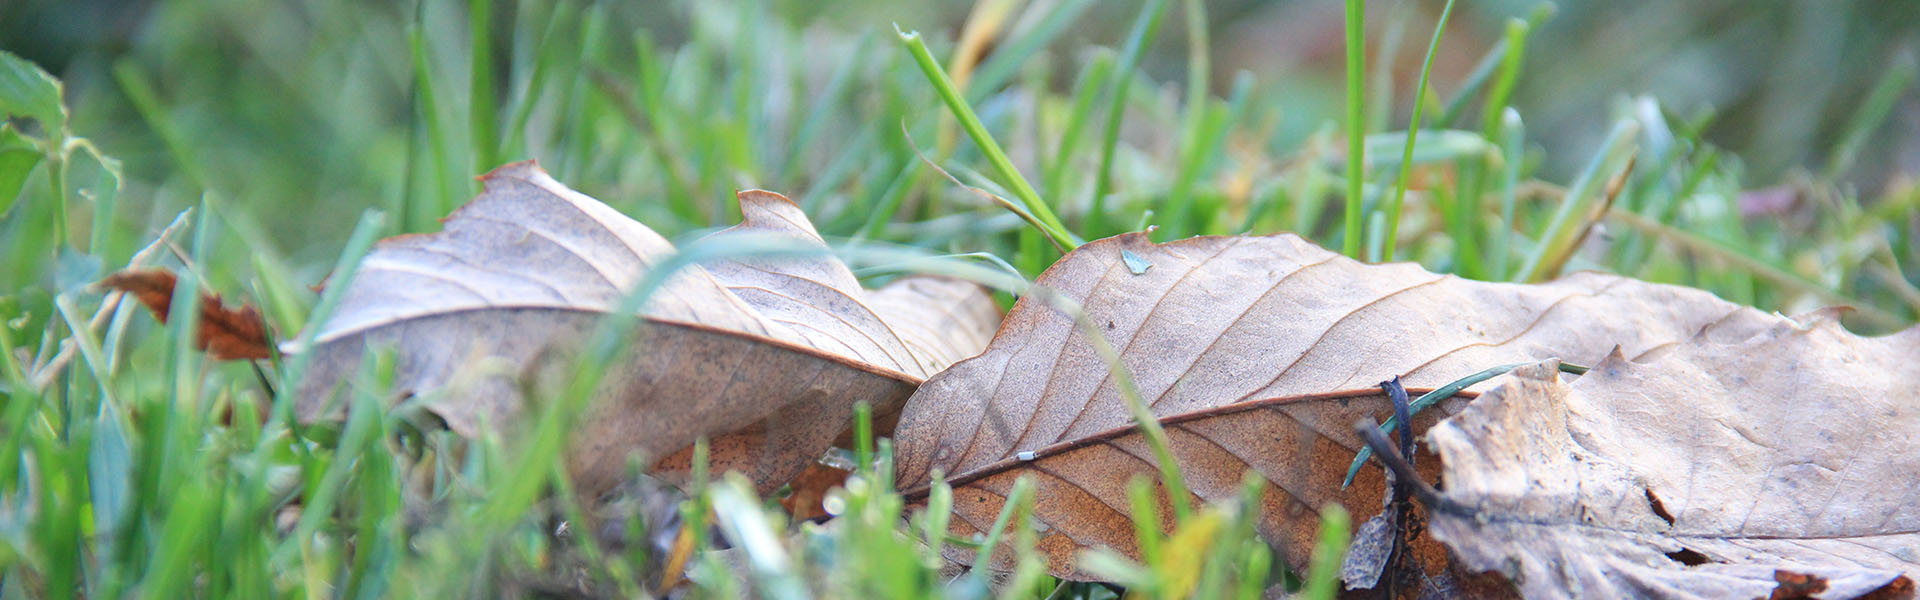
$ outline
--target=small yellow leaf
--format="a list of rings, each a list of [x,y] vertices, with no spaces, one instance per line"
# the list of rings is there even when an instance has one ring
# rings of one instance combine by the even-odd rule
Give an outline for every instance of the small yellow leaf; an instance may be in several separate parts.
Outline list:
[[[1227,521],[1226,515],[1216,507],[1198,513],[1193,519],[1182,524],[1173,535],[1163,552],[1159,564],[1153,565],[1158,572],[1164,585],[1160,590],[1162,598],[1188,598],[1197,584],[1202,565],[1208,549],[1214,545],[1214,539]]]

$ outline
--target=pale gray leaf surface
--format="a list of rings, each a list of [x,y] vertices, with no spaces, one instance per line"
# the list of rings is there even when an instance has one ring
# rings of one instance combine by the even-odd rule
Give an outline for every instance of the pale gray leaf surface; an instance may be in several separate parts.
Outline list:
[[[824,450],[846,424],[855,401],[871,402],[878,412],[894,410],[924,377],[982,348],[998,322],[998,312],[986,290],[970,283],[935,277],[903,277],[879,291],[864,290],[795,205],[777,193],[741,191],[742,225],[713,234],[717,242],[744,232],[819,248],[819,255],[714,260],[676,272],[645,306],[634,360],[613,367],[590,416],[573,436],[572,462],[584,490],[606,489],[621,476],[629,451],[660,459],[687,448],[699,436],[712,436],[715,465],[741,468],[763,486],[777,486]],[[600,202],[559,184],[529,161],[505,166],[483,177],[484,193],[446,219],[443,232],[385,239],[367,256],[336,313],[316,331],[312,372],[302,383],[296,414],[305,421],[340,416],[339,387],[358,372],[365,347],[386,345],[396,349],[396,392],[421,397],[454,431],[473,436],[488,424],[506,426],[524,413],[523,379],[545,360],[574,349],[649,271],[676,251],[663,237]]]
[[[1573,362],[1596,362],[1618,345],[1633,355],[1706,332],[1716,338],[1741,339],[1783,318],[1720,300],[1707,292],[1588,272],[1540,285],[1485,283],[1430,273],[1413,264],[1364,265],[1292,236],[1196,238],[1158,244],[1138,232],[1088,243],[1054,265],[1034,283],[1078,303],[1093,327],[1111,341],[1153,412],[1166,426],[1195,495],[1216,501],[1236,496],[1242,471],[1256,468],[1271,482],[1261,528],[1294,568],[1304,568],[1315,536],[1317,510],[1326,502],[1341,502],[1360,521],[1379,512],[1384,487],[1379,472],[1370,468],[1348,489],[1339,488],[1346,466],[1361,443],[1351,432],[1355,418],[1390,414],[1390,405],[1377,393],[1326,395],[1341,390],[1365,390],[1397,374],[1411,388],[1432,388],[1493,365],[1557,357]],[[1071,318],[1033,293],[1014,306],[987,351],[927,380],[905,407],[897,439],[897,481],[911,493],[925,488],[936,470],[956,482],[954,532],[965,537],[993,522],[1013,482],[1023,474],[1037,477],[1043,550],[1057,576],[1087,577],[1071,565],[1077,551],[1098,545],[1133,552],[1131,511],[1123,492],[1128,477],[1155,472],[1153,454],[1126,431],[1132,422],[1108,369]],[[1128,268],[1126,251],[1153,265],[1147,271]],[[1438,406],[1439,417],[1458,409],[1458,402]],[[1423,413],[1415,428],[1433,421]]]
[[[1466,512],[1435,511],[1430,530],[1474,570],[1500,572],[1534,598],[1764,598],[1773,593],[1782,574],[1812,577],[1825,587],[1814,598],[1853,598],[1890,586],[1910,592],[1920,563],[1920,407],[1913,395],[1920,385],[1920,328],[1876,339],[1849,335],[1830,318],[1816,315],[1807,323],[1782,323],[1741,342],[1698,339],[1634,360],[1615,354],[1569,385],[1546,364],[1518,369],[1457,415],[1430,429],[1427,436],[1444,463],[1445,495],[1471,509]]]

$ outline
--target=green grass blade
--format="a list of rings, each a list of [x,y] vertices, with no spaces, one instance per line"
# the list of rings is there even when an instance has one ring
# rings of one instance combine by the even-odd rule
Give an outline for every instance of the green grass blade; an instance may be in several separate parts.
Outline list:
[[[1093,0],[1068,0],[1055,5],[1042,20],[1019,35],[999,44],[984,63],[977,68],[967,85],[969,103],[979,103],[1008,81],[1041,50],[1054,41],[1093,4]],[[1044,3],[1033,3],[1032,7],[1039,7]]]
[[[843,106],[857,70],[866,63],[875,35],[862,35],[850,55],[836,67],[822,91],[789,143],[785,158],[786,166],[781,171],[783,180],[792,180],[798,177],[807,164],[806,155],[814,149],[815,140],[824,129],[834,112]],[[856,156],[863,153],[850,149],[846,154]],[[864,143],[867,138],[858,136],[856,144]]]
[[[1004,182],[1009,185],[1014,194],[1040,222],[1042,231],[1048,234],[1058,246],[1070,250],[1080,245],[1080,240],[1065,228],[1044,200],[1012,163],[1010,159],[988,132],[928,50],[917,32],[906,32],[896,28],[896,32],[937,92]]]
[[[1121,53],[1121,61],[1116,68],[1116,75],[1108,90],[1109,103],[1099,163],[1095,176],[1095,187],[1092,200],[1093,208],[1087,218],[1093,223],[1106,223],[1105,199],[1112,189],[1111,173],[1127,102],[1131,89],[1132,80],[1144,54],[1157,32],[1168,5],[1166,0],[1146,0],[1133,24]]]
[[[1434,57],[1448,21],[1455,0],[1447,0],[1437,23],[1421,68],[1421,75],[1416,90],[1410,123],[1407,130],[1405,148],[1393,196],[1385,210],[1386,222],[1380,261],[1393,261],[1402,204],[1411,171],[1412,157],[1423,111]]]
[[[576,3],[554,3],[531,58],[532,70],[516,103],[509,121],[506,141],[501,147],[503,153],[515,153],[514,159],[531,158],[531,153],[526,146],[525,137],[529,120],[542,97],[549,88],[548,82],[555,69],[555,64],[568,59],[562,57],[560,48],[564,38],[561,28],[563,24],[576,21]]]
[[[127,98],[141,116],[161,139],[166,148],[184,174],[201,190],[210,189],[212,182],[202,163],[195,154],[191,143],[175,121],[169,118],[151,82],[132,61],[124,59],[115,63],[113,69],[114,78]]]
[[[1505,281],[1510,275],[1509,267],[1516,224],[1514,223],[1524,148],[1524,124],[1518,112],[1510,107],[1503,112],[1499,128],[1501,133],[1502,179],[1500,187],[1500,230],[1492,236],[1490,275],[1492,280]]]
[[[1321,521],[1318,539],[1311,559],[1311,563],[1300,597],[1307,600],[1331,600],[1339,590],[1341,565],[1351,538],[1351,518],[1346,510],[1338,504],[1328,504],[1320,510]]]
[[[307,318],[308,326],[292,342],[293,356],[285,362],[274,404],[273,417],[278,422],[290,424],[294,422],[291,412],[298,385],[312,359],[314,338],[343,299],[345,290],[351,285],[361,261],[385,226],[385,214],[372,209],[363,213],[335,265],[327,285],[313,311]]]
[[[1501,44],[1509,50],[1501,55],[1499,74],[1488,94],[1482,117],[1482,127],[1487,139],[1496,139],[1497,127],[1503,125],[1502,111],[1509,110],[1508,104],[1522,68],[1528,37],[1536,22],[1515,18],[1507,22]]]
[[[433,229],[438,218],[449,213],[455,204],[453,188],[449,184],[450,171],[448,134],[440,115],[439,95],[427,44],[424,23],[417,19],[407,32],[413,74],[414,106],[413,119],[425,123],[425,140],[428,147],[429,171],[427,181],[431,184],[432,196],[423,201],[403,202],[396,224],[403,232],[423,232]],[[410,189],[404,193],[411,195],[414,191]]]
[[[1364,89],[1365,65],[1365,4],[1363,0],[1345,0],[1346,96],[1347,138],[1346,191],[1343,236],[1343,253],[1351,257],[1359,258],[1361,249],[1362,207],[1362,190],[1366,175],[1364,144],[1366,134]]]
[[[1016,511],[1034,491],[1034,483],[1031,476],[1021,476],[1003,502],[1002,509],[991,526],[980,547],[973,563],[977,568],[971,572],[976,576],[983,576],[993,565],[992,558],[998,546],[1004,531],[1011,522]]]
[[[473,161],[472,169],[485,170],[498,166],[499,149],[495,90],[493,84],[493,61],[491,15],[494,2],[487,0],[469,0],[470,39],[469,122]]]
[[[1632,139],[1638,130],[1637,124],[1628,118],[1616,122],[1610,133],[1583,170],[1570,186],[1544,232],[1514,278],[1518,282],[1538,282],[1557,275],[1556,257],[1569,252],[1580,232],[1584,230],[1583,218],[1599,194],[1595,193],[1604,180],[1605,174],[1613,170],[1611,166],[1624,161],[1633,150]]]
[[[1879,130],[1890,114],[1896,102],[1913,84],[1916,78],[1916,64],[1910,52],[1898,56],[1874,85],[1871,92],[1848,122],[1840,141],[1831,153],[1822,174],[1828,180],[1836,179],[1852,166],[1860,148],[1870,136]]]
[[[1067,197],[1066,183],[1067,169],[1075,155],[1094,112],[1093,106],[1114,70],[1113,54],[1100,52],[1094,55],[1083,68],[1076,83],[1067,122],[1057,143],[1052,159],[1044,174],[1046,196],[1060,202]]]

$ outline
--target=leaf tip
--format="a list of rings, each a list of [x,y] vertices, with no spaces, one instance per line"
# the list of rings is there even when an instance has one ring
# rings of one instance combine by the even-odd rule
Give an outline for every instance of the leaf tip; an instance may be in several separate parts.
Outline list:
[[[475,179],[485,185],[499,179],[514,180],[528,180],[538,175],[546,175],[545,171],[539,166],[537,160],[529,159],[521,161],[512,162],[496,167],[484,174],[475,177]]]

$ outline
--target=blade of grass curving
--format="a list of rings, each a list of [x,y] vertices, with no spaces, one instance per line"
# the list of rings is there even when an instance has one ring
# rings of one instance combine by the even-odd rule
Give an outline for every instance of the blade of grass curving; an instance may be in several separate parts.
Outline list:
[[[870,264],[853,270],[856,277],[865,278],[881,274],[935,274],[967,280],[998,290],[1019,294],[1024,292],[1029,283],[1018,270],[998,256],[985,252],[950,254],[934,254],[912,247],[891,247],[868,243],[843,245],[836,248],[836,255],[850,264]],[[975,259],[988,263],[984,265],[959,259]]]
[[[1412,155],[1425,104],[1433,62],[1455,0],[1446,0],[1421,66],[1421,75],[1415,91],[1412,113],[1406,134],[1406,142],[1393,196],[1385,209],[1386,223],[1380,261],[1393,261],[1402,206],[1412,167]]]
[[[1004,190],[999,189],[991,180],[962,166],[954,167],[981,185],[995,189],[985,189],[981,187],[967,184],[939,165],[934,163],[912,143],[909,137],[909,146],[924,165],[932,169],[955,185],[979,195],[1018,216],[1034,228],[1042,232],[1049,232],[1052,227],[1028,211],[1025,205],[1008,200],[1003,194]],[[1072,248],[1059,244],[1058,238],[1048,235],[1056,249],[1063,253],[1070,251]]]
[[[917,32],[906,32],[895,26],[896,33],[961,125],[1001,178],[1038,221],[1038,225],[1058,245],[1068,250],[1078,247],[1081,242],[1070,232],[1066,230],[1045,201],[1020,173],[984,126],[932,56]]]

